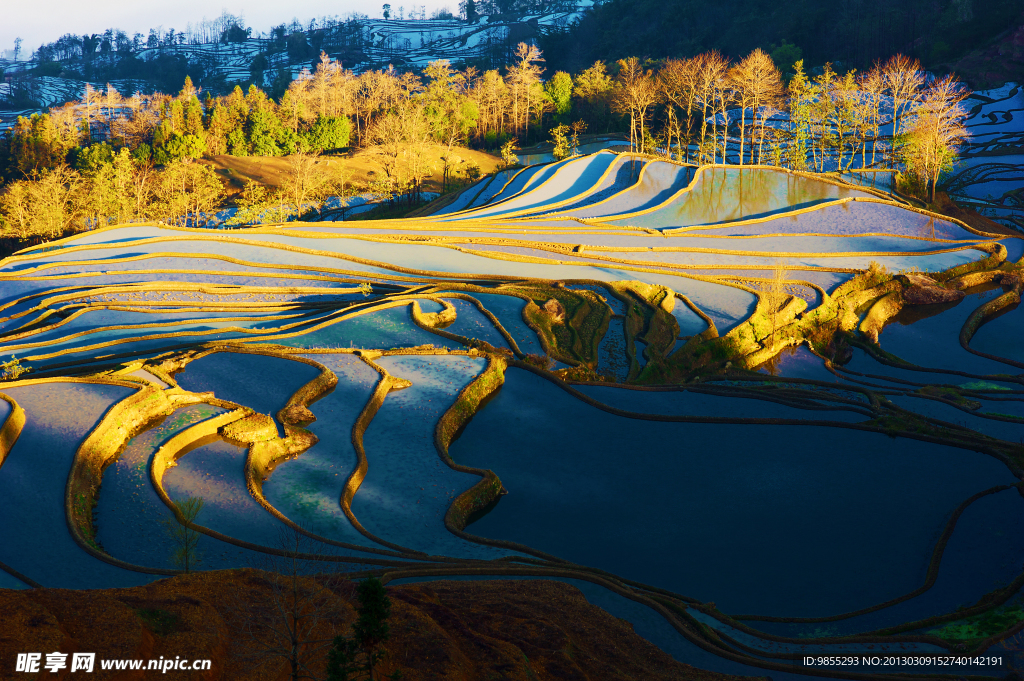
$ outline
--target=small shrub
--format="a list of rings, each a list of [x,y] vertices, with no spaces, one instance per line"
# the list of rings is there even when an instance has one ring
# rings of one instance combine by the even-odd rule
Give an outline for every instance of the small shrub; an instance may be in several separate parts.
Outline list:
[[[887,281],[891,279],[892,275],[885,266],[875,261],[870,261],[868,269],[865,274],[867,281],[867,288]]]
[[[517,140],[514,138],[507,141],[501,148],[501,154],[505,167],[510,168],[518,166],[520,163],[520,158],[513,152],[516,148]]]
[[[548,368],[549,360],[547,356],[539,354],[527,354],[525,358],[526,363],[530,364],[539,368],[544,369]]]
[[[11,381],[16,380],[22,375],[32,370],[28,365],[21,365],[20,360],[12,356],[11,360],[7,362],[0,362],[0,381]]]
[[[896,188],[901,192],[907,195],[924,200],[927,196],[927,191],[925,179],[922,175],[911,170],[904,173],[897,173],[895,179]]]
[[[553,157],[556,161],[560,161],[570,156],[572,152],[570,142],[568,135],[570,130],[569,126],[563,124],[552,128],[550,132],[552,136],[549,141],[553,147]]]
[[[584,382],[603,382],[609,380],[607,376],[598,373],[592,368],[586,365],[579,365],[577,366],[558,370],[554,372],[564,380],[568,380]]]
[[[173,633],[177,630],[179,618],[177,614],[161,609],[139,609],[135,611],[137,615],[151,632],[159,636],[163,637]]]

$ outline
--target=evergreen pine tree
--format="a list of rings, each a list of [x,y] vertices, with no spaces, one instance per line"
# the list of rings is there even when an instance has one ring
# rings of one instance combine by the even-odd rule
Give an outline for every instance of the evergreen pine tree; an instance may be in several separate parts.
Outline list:
[[[387,621],[390,614],[391,602],[380,579],[371,576],[361,582],[358,589],[358,599],[360,603],[358,619],[353,627],[353,633],[356,641],[366,654],[369,676],[372,681],[374,663],[382,658],[385,653],[378,648],[390,638],[389,626]]]
[[[384,657],[385,652],[381,647],[390,637],[388,621],[390,614],[391,603],[383,584],[379,579],[371,576],[359,583],[357,595],[360,604],[357,609],[358,618],[353,627],[353,634],[351,638],[339,636],[334,639],[334,644],[328,655],[327,681],[354,681],[358,678],[374,679],[374,665]],[[396,671],[387,678],[396,681],[401,678],[401,671]],[[361,652],[367,661],[363,665],[356,662]],[[367,672],[368,677],[361,677],[361,672]]]
[[[359,673],[366,670],[366,666],[357,663],[359,648],[357,641],[341,636],[334,638],[334,644],[328,654],[327,675],[327,681],[354,681]]]

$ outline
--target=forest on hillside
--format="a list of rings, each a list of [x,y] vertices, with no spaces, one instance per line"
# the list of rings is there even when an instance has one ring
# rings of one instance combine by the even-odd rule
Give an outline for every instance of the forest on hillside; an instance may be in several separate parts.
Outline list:
[[[598,59],[614,60],[633,55],[653,58],[686,57],[713,49],[736,58],[758,47],[771,52],[790,45],[787,54],[797,50],[810,66],[828,62],[861,70],[898,52],[920,60],[926,68],[941,71],[964,54],[1024,21],[1024,6],[1017,0],[838,0],[832,3],[815,0],[792,0],[782,3],[771,0],[733,0],[709,3],[702,0],[609,0],[585,15],[576,25],[542,38],[541,43],[550,64],[559,69],[578,70]]]
[[[16,39],[12,62],[0,59],[0,106],[15,109],[46,108],[38,103],[58,104],[78,95],[75,83],[90,82],[94,85],[110,82],[125,96],[177,90],[186,76],[203,89],[220,95],[229,92],[236,85],[265,87],[277,98],[302,68],[315,68],[321,51],[357,70],[380,69],[393,64],[397,69],[422,71],[430,60],[446,58],[455,65],[471,65],[481,69],[501,67],[511,61],[516,44],[546,30],[548,24],[566,25],[568,18],[591,4],[588,0],[464,0],[457,5],[458,17],[446,6],[428,12],[425,5],[397,6],[377,5],[373,13],[383,13],[383,20],[361,12],[316,17],[303,22],[294,19],[261,32],[246,24],[245,18],[225,11],[215,19],[186,24],[183,29],[160,26],[132,34],[113,26],[100,33],[68,33],[35,48]],[[75,93],[71,98],[47,98],[45,79],[60,79]]]

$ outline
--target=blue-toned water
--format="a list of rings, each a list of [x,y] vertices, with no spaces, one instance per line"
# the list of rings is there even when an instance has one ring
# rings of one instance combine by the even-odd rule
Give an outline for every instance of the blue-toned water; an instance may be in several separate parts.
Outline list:
[[[340,320],[320,329],[277,340],[280,344],[302,348],[363,348],[367,349],[406,348],[430,344],[438,347],[461,348],[459,344],[438,336],[418,327],[411,318],[410,304],[405,304]],[[441,309],[440,305],[431,301],[420,301],[422,312],[435,312]]]
[[[655,228],[667,228],[727,222],[745,218],[763,217],[778,212],[808,207],[828,201],[857,196],[868,197],[865,193],[780,171],[764,169],[704,168],[696,177],[688,190],[681,193],[669,203],[650,212],[615,219],[611,224],[626,224]]]
[[[661,161],[655,161],[633,167],[628,164],[624,167],[629,170],[636,180],[634,185],[616,195],[601,202],[574,210],[571,214],[580,217],[591,217],[608,216],[634,212],[656,207],[687,186],[693,177],[694,169]]]
[[[316,378],[321,373],[316,367],[297,361],[276,357],[230,352],[217,352],[190,362],[175,378],[181,387],[194,392],[213,392],[218,398],[249,407],[260,413],[276,417],[277,412],[285,406],[290,398],[300,387]]]
[[[975,334],[970,344],[973,349],[990,354],[1009,359],[1016,362],[1024,362],[1024,310],[1020,309],[1019,304],[1007,308],[1003,313],[996,317],[990,318]],[[1006,372],[1015,373],[1013,369],[1007,367]],[[996,293],[1001,294],[1002,290]]]
[[[133,438],[115,462],[105,470],[96,508],[96,539],[107,553],[118,559],[147,567],[169,569],[176,567],[173,557],[175,546],[170,536],[168,524],[174,517],[151,484],[150,471],[153,454],[176,434],[199,422],[225,411],[204,403],[181,408],[158,424]],[[199,538],[198,551],[203,569],[225,568],[248,564],[252,553],[205,536]],[[201,524],[207,519],[203,511],[196,520]]]
[[[558,204],[589,191],[618,157],[608,152],[591,157],[584,157],[568,162],[556,172],[546,176],[533,183],[534,189],[504,203],[492,210],[477,212],[475,216],[484,215],[492,216],[529,211]]]
[[[508,347],[508,343],[492,323],[472,302],[459,299],[448,299],[449,303],[455,307],[457,316],[455,322],[444,328],[448,332],[474,339],[485,341],[496,348],[503,348]]]
[[[504,328],[515,341],[522,352],[528,354],[543,354],[543,349],[536,333],[527,325],[522,316],[522,311],[527,302],[515,296],[479,293],[473,292],[472,296],[477,299],[493,314],[498,318]]]
[[[456,556],[497,558],[509,552],[468,543],[451,534],[443,525],[444,516],[454,498],[478,482],[480,476],[454,471],[443,462],[434,445],[434,429],[439,418],[453,403],[459,392],[483,370],[484,360],[458,356],[382,357],[378,362],[392,374],[413,381],[411,387],[390,394],[366,431],[364,442],[368,463],[367,474],[352,503],[352,511],[368,531],[406,547],[430,553]]]
[[[1017,481],[1000,462],[980,454],[858,431],[811,427],[663,423],[628,419],[595,410],[533,374],[511,369],[501,392],[474,418],[451,450],[457,463],[494,469],[509,492],[493,511],[467,529],[481,536],[518,541],[571,560],[716,603],[722,611],[795,616],[829,615],[869,606],[915,589],[923,580],[932,546],[950,510],[980,490]],[[806,418],[828,417],[820,412],[807,412]],[[724,407],[721,415],[733,415],[734,408]]]
[[[367,546],[378,546],[354,528],[342,511],[340,501],[345,483],[357,463],[357,457],[352,445],[352,429],[380,378],[380,373],[352,354],[316,354],[307,356],[333,370],[340,380],[334,390],[310,406],[317,420],[306,427],[320,439],[318,443],[301,455],[278,466],[263,486],[264,495],[269,503],[295,523],[328,539]]]
[[[68,529],[64,503],[67,480],[76,450],[110,407],[133,392],[122,386],[55,382],[21,387],[5,388],[4,392],[14,398],[26,412],[26,423],[20,437],[0,469],[0,516],[5,520],[0,527],[0,561],[44,586],[66,588],[90,588],[138,585],[152,581],[153,576],[117,568],[91,556],[75,543]]]

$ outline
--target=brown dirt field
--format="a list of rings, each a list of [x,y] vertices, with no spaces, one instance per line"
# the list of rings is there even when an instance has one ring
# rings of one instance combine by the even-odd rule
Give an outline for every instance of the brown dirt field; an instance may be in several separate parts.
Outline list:
[[[680,663],[633,631],[632,625],[587,602],[579,590],[568,584],[547,580],[439,581],[387,587],[392,603],[388,654],[381,668],[386,674],[401,670],[406,681],[472,681],[494,679],[549,681],[676,681],[680,680],[725,681],[743,678],[705,671]],[[273,621],[275,611],[267,573],[249,569],[198,573],[161,580],[143,587],[79,591],[55,589],[0,590],[0,608],[5,626],[0,629],[0,678],[12,678],[17,652],[95,652],[97,661],[93,679],[122,679],[286,681],[290,677],[288,661],[259,653],[270,642],[266,632],[254,640],[245,627],[259,621]],[[334,629],[347,635],[356,616],[355,582],[324,576],[330,608],[314,636],[329,639]],[[211,659],[210,672],[160,671],[113,672],[99,670],[99,659],[154,659],[161,658]],[[60,673],[20,674],[19,678],[72,679],[67,668]],[[323,653],[311,664],[318,677],[324,676],[325,657]]]
[[[215,168],[225,181],[227,190],[231,195],[239,193],[246,181],[255,181],[270,187],[277,187],[285,181],[289,168],[288,157],[274,157],[217,155],[205,158],[200,161]],[[381,173],[380,168],[365,150],[359,149],[344,154],[323,156],[329,167],[340,167],[351,173],[351,181],[357,186],[365,186],[376,173]],[[460,147],[455,153],[464,160],[474,162],[479,166],[483,175],[494,172],[501,163],[500,157],[481,151]],[[435,169],[433,175],[425,182],[424,189],[428,191],[440,191],[443,165],[439,159],[445,148],[435,145],[429,158]]]

